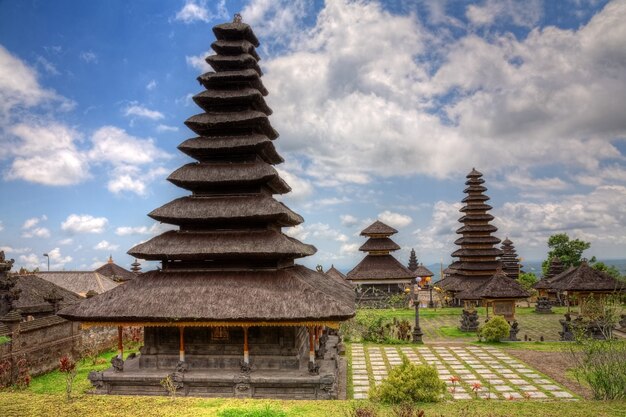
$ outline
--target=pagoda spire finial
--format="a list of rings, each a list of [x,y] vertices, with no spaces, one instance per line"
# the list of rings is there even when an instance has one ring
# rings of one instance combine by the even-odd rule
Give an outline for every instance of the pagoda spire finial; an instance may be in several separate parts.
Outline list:
[[[109,257],[109,258],[107,262],[107,263],[111,264],[113,263],[113,259],[111,253]]]
[[[242,15],[239,13],[235,13],[233,19],[233,23],[242,23]]]

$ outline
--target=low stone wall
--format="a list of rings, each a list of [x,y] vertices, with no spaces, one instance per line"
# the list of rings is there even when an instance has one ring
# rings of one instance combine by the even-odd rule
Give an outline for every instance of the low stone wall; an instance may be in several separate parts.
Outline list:
[[[95,349],[97,352],[108,349],[115,345],[116,335],[116,329],[108,328],[93,328],[86,330],[81,330],[78,323],[73,323],[55,315],[16,324],[6,336],[10,337],[11,341],[0,345],[0,364],[9,364],[11,368],[9,372],[5,372],[5,377],[11,374],[13,382],[15,380],[17,363],[21,359],[27,360],[30,375],[35,376],[48,372],[58,367],[59,360],[64,354],[78,359],[86,348]]]

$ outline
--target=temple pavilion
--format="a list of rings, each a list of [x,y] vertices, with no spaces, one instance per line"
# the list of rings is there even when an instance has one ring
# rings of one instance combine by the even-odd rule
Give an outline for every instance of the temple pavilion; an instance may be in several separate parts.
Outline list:
[[[64,318],[82,322],[84,326],[115,326],[119,333],[124,326],[144,327],[144,344],[138,357],[123,361],[123,351],[113,361],[113,369],[89,375],[98,393],[133,394],[168,394],[159,382],[169,375],[181,395],[230,397],[328,399],[337,397],[337,359],[333,352],[333,336],[327,332],[355,314],[354,291],[338,278],[295,264],[294,259],[315,254],[316,248],[284,235],[280,229],[301,224],[304,219],[272,196],[287,193],[291,189],[272,166],[284,162],[272,143],[278,136],[267,117],[272,114],[263,97],[269,94],[262,83],[256,48],[260,43],[251,28],[237,16],[233,22],[214,26],[216,40],[211,46],[216,54],[205,59],[214,70],[197,77],[204,90],[192,99],[203,111],[184,122],[197,136],[183,142],[178,148],[195,160],[174,171],[167,180],[191,194],[167,203],[148,214],[155,220],[178,226],[130,249],[128,253],[135,258],[160,262],[160,269],[141,273],[125,284],[60,312]]]
[[[359,287],[360,293],[365,295],[364,300],[369,295],[374,296],[403,293],[405,289],[409,286],[416,276],[413,272],[399,262],[391,253],[401,248],[390,237],[398,231],[380,221],[376,221],[361,232],[361,236],[369,238],[358,250],[368,253],[364,259],[347,274],[347,279]]]
[[[462,236],[454,242],[460,247],[451,256],[459,259],[449,266],[450,274],[438,282],[437,286],[451,293],[458,302],[465,302],[476,303],[481,298],[475,291],[495,274],[501,263],[498,259],[504,252],[496,247],[501,240],[491,234],[496,232],[497,228],[489,223],[495,218],[487,212],[493,208],[485,203],[490,199],[484,193],[487,189],[482,178],[483,174],[474,169],[468,174],[464,193],[468,195],[461,201],[465,204],[460,210],[464,215],[458,220],[463,225],[455,232]]]
[[[502,263],[502,268],[504,272],[509,278],[517,280],[521,271],[522,266],[514,245],[512,241],[507,237],[502,243],[501,249],[503,253],[500,259]]]

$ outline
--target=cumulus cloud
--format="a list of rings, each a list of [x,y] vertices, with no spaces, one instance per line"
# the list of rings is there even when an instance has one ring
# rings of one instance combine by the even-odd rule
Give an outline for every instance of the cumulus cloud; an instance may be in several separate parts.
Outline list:
[[[146,89],[149,91],[150,91],[154,90],[157,86],[157,81],[153,79],[146,85]]]
[[[26,253],[31,251],[31,248],[14,248],[10,246],[0,246],[0,251],[2,251],[6,253],[7,254],[19,254]]]
[[[30,229],[37,225],[40,221],[44,221],[48,220],[46,215],[42,215],[41,217],[36,217],[27,219],[24,223],[22,227],[22,229]]]
[[[4,230],[4,227],[2,221],[0,221],[0,231]]]
[[[443,43],[440,35],[425,28],[414,17],[390,13],[376,2],[326,2],[312,29],[302,29],[285,53],[264,59],[265,83],[271,93],[267,100],[275,112],[271,122],[282,135],[281,146],[304,160],[305,174],[315,185],[332,186],[348,183],[366,184],[376,177],[419,174],[439,178],[447,178],[474,167],[500,172],[511,166],[526,166],[531,170],[547,166],[566,166],[591,175],[607,162],[623,156],[615,144],[626,137],[626,120],[620,112],[626,105],[626,57],[619,41],[626,36],[620,21],[626,18],[626,3],[612,2],[577,31],[549,27],[531,30],[527,37],[519,39],[509,33],[496,33],[484,38],[472,32]],[[479,7],[499,7],[490,14],[495,22],[516,15],[517,2],[486,2]],[[262,11],[272,6],[267,1],[250,3],[261,12],[248,13],[254,22],[257,15],[267,19],[268,26],[281,19]],[[532,3],[527,15],[521,14],[516,24],[526,26],[538,22],[537,3]],[[556,179],[548,177],[541,185],[562,189],[566,187]]]
[[[35,237],[42,238],[49,238],[51,235],[50,230],[44,227],[36,227],[38,228],[34,228],[24,231],[21,236],[25,238],[31,238]]]
[[[485,0],[482,5],[476,4],[472,4],[467,7],[466,12],[466,16],[471,23],[477,26],[489,26],[500,20],[505,20],[518,26],[531,28],[538,22],[542,15],[542,2],[539,0],[530,0],[521,2],[513,0]]]
[[[195,69],[200,73],[208,72],[212,70],[210,66],[206,61],[206,57],[212,54],[211,50],[205,52],[198,55],[188,56],[185,57],[187,65]]]
[[[133,102],[126,106],[123,111],[123,114],[128,117],[134,116],[138,117],[145,118],[152,120],[159,120],[165,117],[161,112],[154,110],[149,109],[135,102]]]
[[[413,219],[409,216],[398,213],[395,213],[388,210],[385,210],[378,215],[378,219],[383,222],[395,228],[402,228],[407,226],[412,223]]]
[[[182,9],[178,11],[175,17],[175,20],[188,24],[200,21],[207,22],[213,19],[227,19],[229,16],[225,0],[220,0],[216,2],[216,6],[214,11],[209,10],[205,0],[187,0]]]
[[[112,251],[116,251],[119,247],[119,245],[112,244],[105,240],[103,240],[94,246],[95,251],[96,250]]]
[[[344,226],[348,227],[355,226],[360,221],[356,217],[349,214],[345,214],[347,215],[342,215],[340,216],[341,224]]]
[[[178,227],[168,224],[155,222],[150,226],[126,226],[116,227],[115,234],[119,236],[144,235],[157,235],[169,230],[174,230]]]
[[[171,126],[162,124],[158,124],[156,128],[157,132],[175,132],[179,131],[179,128],[175,126]]]
[[[80,215],[74,214],[70,214],[67,218],[61,225],[61,229],[67,232],[75,234],[90,233],[98,234],[104,232],[107,224],[108,224],[108,219],[104,217],[96,217],[84,214]]]
[[[47,270],[48,259],[42,256],[39,256],[31,252],[31,253],[25,255],[21,255],[18,260],[18,264],[28,269],[33,269],[38,268],[41,270]],[[61,252],[60,248],[55,248],[47,252],[50,264],[50,270],[60,270],[64,268],[66,264],[70,263],[74,259],[70,256],[63,256]]]

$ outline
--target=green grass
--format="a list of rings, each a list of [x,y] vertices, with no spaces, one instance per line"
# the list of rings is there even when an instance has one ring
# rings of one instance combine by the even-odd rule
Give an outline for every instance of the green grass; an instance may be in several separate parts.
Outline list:
[[[85,359],[79,361],[77,368],[77,375],[74,381],[73,390],[74,393],[83,393],[91,388],[91,384],[87,377],[90,371],[98,371],[106,369],[111,366],[110,361],[117,352],[112,350],[99,355],[100,364],[94,365],[89,361]],[[65,393],[65,375],[56,370],[50,372],[33,378],[30,385],[25,391],[37,394],[58,394]],[[125,356],[135,351],[137,349],[125,351]]]
[[[476,339],[477,335],[476,332],[465,332],[461,331],[458,327],[454,326],[443,326],[439,328],[440,332],[447,337],[460,338],[472,338]]]
[[[10,338],[6,336],[0,336],[0,345],[2,345],[3,344],[11,341],[11,338]]]

